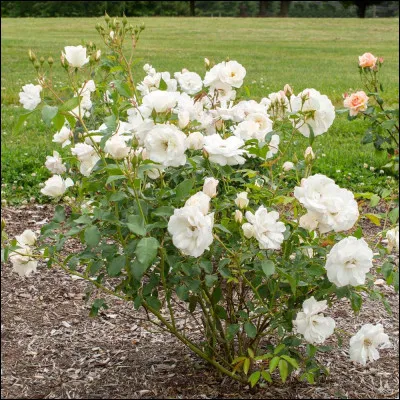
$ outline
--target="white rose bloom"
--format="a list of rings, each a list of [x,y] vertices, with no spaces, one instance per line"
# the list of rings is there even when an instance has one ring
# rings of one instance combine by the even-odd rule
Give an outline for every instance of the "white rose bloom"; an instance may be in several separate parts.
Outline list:
[[[156,113],[161,113],[169,111],[174,108],[177,102],[179,96],[179,92],[171,92],[167,91],[155,90],[144,96],[142,100],[142,104],[150,111],[149,116],[154,109]]]
[[[265,136],[265,135],[259,128],[259,124],[258,124],[254,121],[249,120],[245,120],[236,125],[233,130],[233,134],[238,137],[244,140],[245,141],[252,139],[257,139],[259,142],[264,140]]]
[[[246,75],[246,69],[240,64],[236,61],[230,61],[226,62],[222,62],[220,67],[218,71],[218,77],[221,82],[226,83],[236,88],[241,87],[244,79]]]
[[[351,192],[336,185],[333,180],[321,174],[317,174],[307,178],[303,178],[300,187],[295,187],[294,195],[304,206],[308,211],[314,213],[313,217],[319,221],[318,227],[321,233],[325,233],[333,230],[336,232],[344,231],[352,228],[354,224],[357,220],[359,215],[357,202],[355,201],[354,196]]]
[[[253,237],[255,237],[255,231],[254,226],[250,223],[244,223],[242,226],[243,232],[245,237],[249,239]]]
[[[266,155],[266,159],[272,158],[275,154],[277,154],[279,150],[280,136],[275,134],[274,135],[273,134],[269,143],[269,150]]]
[[[186,157],[185,152],[187,148],[186,135],[178,129],[175,125],[163,124],[158,124],[145,136],[144,143],[145,147],[148,153],[148,156],[151,160],[162,164],[166,167],[170,166],[177,167],[186,163]]]
[[[35,259],[31,257],[32,255],[32,251],[29,246],[24,246],[15,252],[10,253],[9,258],[12,264],[14,273],[15,271],[20,276],[29,276],[32,272],[36,272],[38,263]]]
[[[79,68],[89,62],[89,57],[86,57],[86,48],[80,45],[78,46],[66,46],[64,50],[65,50],[65,57],[71,66],[74,67]]]
[[[105,145],[104,150],[107,153],[114,159],[119,160],[124,158],[127,157],[130,151],[130,147],[126,143],[126,138],[125,138],[120,135],[116,134],[106,141]]]
[[[252,113],[247,115],[245,119],[248,121],[252,121],[258,124],[258,130],[262,132],[265,138],[265,135],[273,130],[273,124],[272,120],[267,116],[269,115],[259,112],[254,112]],[[264,140],[264,138],[261,139]]]
[[[185,202],[185,206],[191,206],[196,207],[201,211],[203,215],[207,215],[209,211],[211,198],[206,194],[201,191],[192,196]]]
[[[202,89],[203,83],[201,78],[197,73],[188,71],[184,71],[186,72],[178,72],[174,74],[175,78],[176,78],[179,85],[184,92],[192,95],[197,93]]]
[[[204,136],[199,132],[191,132],[187,138],[187,145],[189,149],[194,150],[199,150],[203,148],[204,144]]]
[[[242,192],[238,194],[235,200],[235,204],[241,209],[245,209],[248,206],[249,202],[248,197],[247,199],[248,193],[246,192]]]
[[[77,157],[79,161],[84,161],[90,159],[95,153],[96,155],[96,150],[91,145],[84,143],[77,143],[74,148],[71,148],[71,153]]]
[[[386,238],[388,242],[387,249],[388,247],[388,252],[391,252],[394,247],[398,253],[399,249],[399,226],[396,226],[396,227],[392,229],[387,231],[386,236]]]
[[[213,198],[217,196],[217,188],[219,181],[211,177],[206,177],[204,181],[203,188],[203,192],[211,198]]]
[[[320,215],[318,213],[308,212],[300,218],[299,222],[299,226],[303,228],[308,230],[313,231],[318,227]]]
[[[217,97],[220,102],[230,101],[235,99],[236,97],[236,91],[231,88],[233,87],[226,83],[219,81],[215,81],[210,87],[209,92],[209,96],[212,97]]]
[[[48,170],[54,174],[61,174],[66,172],[66,166],[62,163],[62,159],[57,151],[53,151],[53,156],[46,156],[46,160],[45,165]]]
[[[172,236],[173,244],[185,254],[196,258],[202,255],[209,247],[213,241],[213,237],[212,230],[214,222],[214,213],[203,215],[199,208],[191,206],[186,206],[179,209],[175,209],[174,214],[170,218],[168,225],[168,231]]]
[[[284,223],[277,221],[279,217],[279,213],[275,211],[268,212],[264,206],[260,206],[255,214],[247,211],[245,215],[248,221],[253,225],[255,238],[258,240],[260,249],[280,249],[282,243],[284,239],[283,232],[285,231],[285,227]]]
[[[18,235],[15,237],[17,241],[20,246],[30,246],[34,245],[37,239],[37,237],[35,233],[32,230],[28,229],[29,230],[25,230],[21,235]]]
[[[64,125],[59,132],[55,133],[53,137],[53,142],[62,144],[62,147],[64,147],[72,143],[70,139],[73,137],[73,133],[71,130],[68,126]]]
[[[296,96],[292,95],[290,99],[291,108],[292,112],[302,112],[301,120],[297,124],[293,120],[293,124],[300,132],[300,133],[306,137],[310,136],[309,124],[312,128],[315,136],[325,133],[332,124],[335,118],[335,109],[328,97],[325,95],[321,95],[316,89],[305,89]]]
[[[205,144],[204,148],[209,155],[209,160],[222,166],[227,165],[241,165],[245,163],[246,159],[242,156],[248,153],[243,149],[240,148],[245,144],[243,140],[235,136],[232,136],[224,140],[218,133],[213,135],[207,136],[204,137]]]
[[[88,177],[97,163],[100,159],[100,155],[99,157],[96,153],[94,153],[89,157],[85,158],[84,160],[80,162],[80,171],[84,176]]]
[[[316,344],[322,344],[327,338],[333,334],[335,326],[335,322],[332,318],[324,316],[321,312],[327,308],[327,300],[320,301],[316,301],[313,296],[303,302],[303,311],[298,313],[293,323],[298,333],[302,334],[309,343]]]
[[[294,163],[289,161],[285,162],[282,166],[282,169],[287,172],[288,171],[292,170],[293,168],[294,170]]]
[[[364,239],[358,239],[354,237],[348,237],[343,239],[333,246],[327,257],[327,261],[325,267],[329,281],[340,287],[348,285],[357,286],[365,283],[366,275],[372,267],[373,252],[368,246]]]
[[[40,85],[27,84],[22,87],[22,92],[19,93],[20,103],[24,106],[22,107],[28,110],[34,110],[41,101],[40,93],[42,90],[42,86]]]
[[[378,348],[386,348],[391,346],[388,335],[384,333],[383,325],[379,324],[375,325],[369,324],[364,324],[361,328],[350,340],[350,360],[360,363],[365,366],[368,360],[372,362],[380,358]]]
[[[305,151],[304,154],[304,158],[307,160],[311,160],[315,159],[315,155],[311,146],[308,146]]]
[[[41,193],[42,193],[47,196],[54,197],[59,197],[63,195],[67,189],[69,187],[74,185],[73,181],[69,178],[68,177],[65,181],[60,175],[54,175],[46,181],[45,182],[45,186],[41,189]]]

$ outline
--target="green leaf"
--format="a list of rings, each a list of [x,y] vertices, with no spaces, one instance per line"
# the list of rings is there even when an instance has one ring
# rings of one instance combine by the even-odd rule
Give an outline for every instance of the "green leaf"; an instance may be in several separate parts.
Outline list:
[[[227,332],[226,336],[228,340],[232,340],[239,330],[240,326],[237,324],[229,324],[226,330]]]
[[[261,374],[261,372],[259,371],[255,371],[255,372],[251,374],[248,380],[249,384],[250,382],[251,387],[254,387],[257,383],[260,378]]]
[[[207,287],[212,287],[217,280],[218,282],[218,276],[216,275],[206,275],[205,278],[205,282]]]
[[[394,265],[389,262],[385,262],[382,266],[381,268],[381,272],[385,279],[388,279],[392,273]]]
[[[381,225],[381,220],[380,222],[381,217],[379,215],[375,214],[367,213],[369,214],[365,214],[365,218],[366,216],[371,222],[380,227]]]
[[[187,287],[183,285],[176,287],[176,293],[179,299],[183,301],[187,301],[189,297],[189,291]]]
[[[313,142],[314,142],[315,136],[313,129],[311,125],[307,124],[307,125],[309,128],[309,146],[312,146]]]
[[[107,268],[108,274],[111,276],[117,276],[125,266],[126,260],[125,256],[124,255],[120,255],[114,258],[113,258]]]
[[[261,266],[264,273],[266,277],[273,275],[275,271],[275,265],[273,261],[269,260],[264,260],[261,262]]]
[[[89,315],[90,317],[94,317],[98,315],[98,313],[101,308],[108,309],[108,307],[104,299],[100,298],[102,299],[95,299],[94,303],[92,305]]]
[[[59,205],[57,205],[55,209],[55,211],[54,215],[53,220],[59,223],[65,220],[65,211],[63,206]]]
[[[153,215],[164,217],[170,217],[174,212],[174,208],[170,206],[161,206],[152,212]]]
[[[306,351],[307,355],[311,358],[315,355],[317,351],[317,347],[311,344],[307,344],[306,347]]]
[[[246,333],[248,337],[253,338],[255,338],[257,333],[257,329],[255,325],[248,321],[246,323],[245,321],[244,328]]]
[[[261,370],[261,374],[264,379],[265,380],[270,383],[272,383],[272,379],[270,373],[267,371],[263,370],[262,372]]]
[[[132,96],[132,92],[127,83],[122,81],[114,81],[114,85],[116,89],[120,95],[127,98],[131,98]]]
[[[15,134],[19,132],[24,123],[27,119],[29,117],[34,113],[37,109],[30,112],[24,113],[19,116],[17,123],[13,126],[12,133]]]
[[[61,130],[65,123],[65,117],[63,114],[59,113],[57,113],[57,115],[52,119],[54,129],[57,131]]]
[[[221,224],[214,224],[214,228],[218,229],[228,234],[232,234],[232,232],[230,231],[225,227]]]
[[[110,197],[110,201],[118,202],[122,200],[123,200],[128,197],[125,192],[120,191],[118,192],[114,192]]]
[[[388,215],[390,220],[392,224],[394,224],[398,221],[399,215],[399,207],[396,207],[390,211]]]
[[[162,78],[161,77],[159,87],[158,89],[163,91],[167,90],[168,86],[164,79]]]
[[[288,375],[288,364],[286,360],[282,359],[279,362],[279,370],[282,381],[284,383],[286,382]]]
[[[374,207],[379,203],[380,199],[380,197],[378,195],[374,194],[371,196],[370,203],[370,207]]]
[[[286,355],[282,355],[281,358],[282,359],[286,360],[289,364],[291,364],[293,368],[298,369],[299,369],[299,366],[296,360],[293,358]]]
[[[89,247],[93,247],[97,246],[101,239],[101,234],[97,226],[93,226],[89,227],[85,230],[84,235],[85,242]]]
[[[45,105],[42,109],[42,118],[46,125],[50,126],[51,124],[52,119],[55,117],[58,112],[58,107],[48,106],[50,105]]]
[[[141,264],[136,258],[135,260],[133,260],[130,266],[130,269],[132,274],[136,280],[140,281],[142,278],[145,272],[146,272],[150,265]]]
[[[282,343],[278,345],[274,350],[274,355],[277,355],[286,347],[285,344]]]
[[[354,292],[351,292],[350,300],[353,311],[357,313],[358,312],[360,311],[362,303],[362,296]]]
[[[243,368],[243,373],[244,371],[245,375],[247,375],[250,367],[250,359],[248,358],[247,357],[244,361]]]
[[[136,235],[143,236],[146,234],[146,230],[145,226],[144,221],[141,215],[131,215],[129,216],[128,217],[128,222],[126,225],[130,231],[136,234]]]
[[[269,370],[271,374],[277,367],[279,363],[280,359],[280,357],[278,356],[276,356],[272,358],[269,365]]]
[[[353,236],[357,238],[357,239],[361,239],[363,236],[363,232],[361,227],[358,227],[356,231],[353,232]]]
[[[190,192],[192,189],[194,185],[194,180],[192,179],[188,180],[186,180],[177,185],[175,189],[176,193],[176,200],[179,201],[189,196]]]
[[[117,180],[127,179],[126,178],[126,176],[122,175],[113,175],[115,176],[110,176],[107,178],[106,185]]]
[[[79,106],[79,103],[81,96],[77,96],[68,100],[62,104],[59,108],[60,111],[70,111]]]
[[[150,266],[150,265],[157,255],[158,247],[159,247],[159,243],[157,239],[152,237],[141,238],[135,250],[135,253],[139,262],[146,266]]]
[[[161,307],[161,303],[157,297],[151,296],[146,298],[146,301],[148,305],[157,311],[159,311]]]

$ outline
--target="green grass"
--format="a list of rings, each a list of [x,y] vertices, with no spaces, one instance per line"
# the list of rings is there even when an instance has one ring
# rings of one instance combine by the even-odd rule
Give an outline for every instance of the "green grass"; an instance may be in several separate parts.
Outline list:
[[[399,28],[397,19],[310,19],[168,18],[129,18],[131,24],[144,22],[146,26],[137,48],[137,58],[141,60],[134,71],[138,81],[144,76],[141,66],[148,61],[159,71],[167,70],[172,73],[184,67],[204,75],[203,61],[204,56],[219,63],[227,57],[237,60],[245,66],[247,73],[245,84],[249,87],[252,97],[259,99],[271,92],[279,90],[288,82],[298,92],[308,87],[312,87],[329,96],[338,108],[342,108],[342,93],[361,89],[357,67],[358,56],[367,51],[385,58],[381,76],[385,91],[385,102],[398,103]],[[18,106],[18,93],[22,85],[35,80],[35,73],[27,57],[27,49],[33,49],[38,56],[55,58],[55,81],[61,82],[63,78],[58,62],[61,50],[67,45],[77,45],[91,40],[99,45],[101,41],[93,26],[103,18],[25,19],[2,19],[2,69],[1,82],[2,116],[2,195],[13,203],[34,196],[41,202],[37,184],[49,176],[43,166],[45,156],[58,147],[51,143],[53,132],[38,121],[31,123],[17,135],[11,135],[12,125],[21,110]],[[338,117],[329,132],[317,138],[314,146],[319,156],[315,170],[334,178],[339,183],[357,191],[375,191],[389,183],[378,171],[386,161],[385,155],[375,153],[372,147],[359,144],[367,125],[362,121],[348,122],[344,116]],[[302,138],[298,138],[298,157],[303,152],[307,142]],[[364,162],[375,167],[375,172],[363,168]]]

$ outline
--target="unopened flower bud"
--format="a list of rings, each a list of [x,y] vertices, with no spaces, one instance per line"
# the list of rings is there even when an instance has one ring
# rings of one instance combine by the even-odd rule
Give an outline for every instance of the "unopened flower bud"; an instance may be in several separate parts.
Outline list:
[[[1,231],[2,231],[4,230],[6,226],[6,222],[4,218],[1,218]]]
[[[108,23],[110,20],[110,18],[108,14],[107,13],[106,11],[105,16],[104,18],[106,23]]]
[[[99,61],[101,55],[101,51],[100,49],[96,51],[95,54],[94,59],[95,57],[95,61]]]
[[[38,61],[35,61],[34,63],[34,67],[37,71],[38,69],[39,71],[40,65]]]
[[[40,65],[44,65],[43,64],[45,61],[44,57],[40,57],[39,62],[40,60]]]
[[[54,59],[51,57],[49,57],[48,59],[48,63],[51,67],[54,63]]]
[[[100,23],[97,23],[95,27],[96,30],[99,31],[101,30],[101,26]]]
[[[204,158],[207,159],[209,158],[209,154],[203,147],[202,153]]]
[[[246,197],[248,196],[247,192],[242,192],[238,194],[237,193],[237,197],[235,200],[235,204],[241,209],[243,209],[247,207],[249,203],[249,199]]]
[[[66,66],[66,57],[64,53],[62,51],[61,54],[60,59],[62,66]]]
[[[310,146],[305,150],[304,157],[307,163],[310,163],[314,158],[315,160],[315,155],[311,146]]]
[[[124,13],[122,20],[122,24],[125,26],[128,22],[127,18]]]
[[[291,86],[289,84],[285,84],[284,88],[284,92],[287,97],[289,97],[293,94],[293,90]]]
[[[289,171],[293,169],[294,168],[294,164],[292,162],[288,161],[287,161],[282,165],[282,169],[285,171]]]
[[[236,210],[235,213],[235,220],[237,223],[241,223],[243,219],[243,214],[240,210]]]
[[[210,62],[208,58],[204,58],[205,67],[208,68],[210,67]]]
[[[35,60],[37,59],[36,56],[31,49],[28,51],[28,55],[31,62],[37,61]]]
[[[217,188],[219,181],[214,178],[210,177],[206,177],[204,181],[203,188],[203,190],[202,191],[211,198],[213,198],[217,196]]]
[[[255,235],[255,231],[253,225],[249,223],[246,223],[242,225],[243,232],[245,237],[249,239],[253,237]]]

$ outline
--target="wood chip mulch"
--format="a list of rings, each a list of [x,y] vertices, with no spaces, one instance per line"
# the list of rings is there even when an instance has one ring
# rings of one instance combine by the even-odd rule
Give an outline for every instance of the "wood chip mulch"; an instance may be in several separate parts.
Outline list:
[[[320,360],[330,371],[330,375],[313,385],[298,382],[293,376],[286,386],[278,383],[254,390],[239,385],[229,379],[219,376],[171,335],[154,331],[142,312],[134,310],[131,305],[109,296],[98,295],[106,299],[109,308],[101,312],[97,318],[89,318],[90,303],[84,301],[87,283],[81,280],[75,280],[61,271],[43,266],[38,268],[38,273],[28,278],[22,278],[12,272],[9,262],[1,267],[1,397],[5,399],[18,398],[189,398],[211,399],[218,398],[292,399],[297,398],[399,398],[399,317],[398,296],[392,288],[384,284],[379,287],[385,293],[393,311],[390,316],[381,303],[365,298],[361,313],[355,317],[346,298],[338,302],[330,312],[338,327],[353,334],[365,323],[382,323],[391,340],[392,348],[380,350],[381,359],[364,367],[350,362],[348,352],[348,339],[344,340],[343,347],[335,347],[331,352],[323,354]],[[52,205],[29,205],[18,208],[4,207],[1,215],[6,219],[8,236],[12,237],[26,229],[39,230],[42,224],[52,218],[53,209]],[[380,229],[367,222],[364,228],[371,236]],[[330,338],[326,344],[335,344],[336,338]]]

